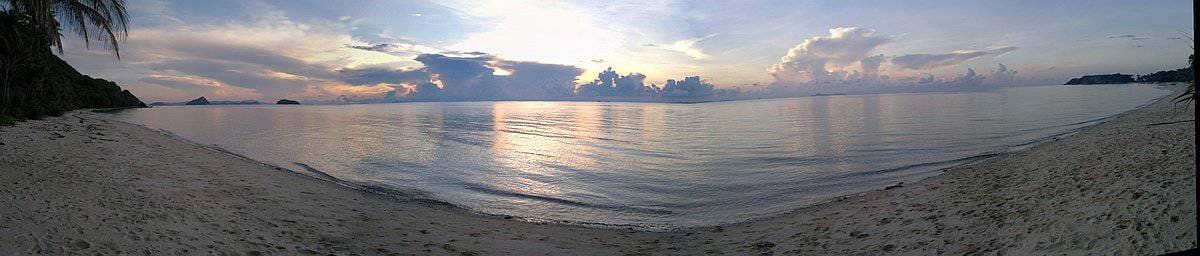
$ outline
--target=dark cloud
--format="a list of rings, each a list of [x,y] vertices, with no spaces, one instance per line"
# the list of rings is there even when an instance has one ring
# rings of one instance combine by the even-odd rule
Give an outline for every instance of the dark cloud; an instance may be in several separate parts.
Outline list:
[[[396,56],[407,57],[415,56],[421,54],[438,52],[438,49],[410,42],[404,42],[400,43],[385,43],[366,45],[346,45],[345,47],[349,48],[383,53]]]
[[[597,96],[610,97],[614,96],[629,97],[646,96],[654,94],[654,88],[645,86],[644,81],[647,76],[637,73],[633,73],[623,76],[616,72],[610,67],[604,71],[600,72],[597,79],[589,83],[581,84],[576,90],[578,95],[585,96]]]
[[[699,76],[689,76],[691,77],[686,77],[682,80],[677,82],[674,80],[667,80],[667,82],[662,89],[661,94],[662,96],[673,97],[697,97],[708,96],[714,94],[714,86],[701,80]]]
[[[431,77],[429,72],[423,69],[399,69],[377,68],[364,68],[360,69],[342,69],[338,71],[342,76],[342,80],[353,85],[371,85],[383,83],[402,84],[417,84],[430,81]]]
[[[576,91],[577,96],[592,97],[623,97],[627,98],[648,97],[698,97],[711,96],[716,92],[713,85],[703,81],[699,76],[686,77],[679,81],[672,79],[667,80],[665,85],[660,88],[656,85],[646,86],[644,82],[646,78],[644,74],[632,73],[622,76],[611,67],[599,73],[597,78],[591,82],[579,85]]]
[[[981,50],[959,51],[943,54],[912,54],[895,57],[891,59],[891,63],[901,68],[917,70],[924,69],[929,69],[957,64],[981,57],[999,55],[1013,51],[1018,47],[1004,47],[987,50]]]
[[[443,54],[420,54],[414,60],[424,65],[420,68],[410,69],[390,69],[376,68],[339,70],[348,84],[365,85],[382,83],[410,85],[402,89],[398,89],[384,96],[390,101],[416,100],[420,101],[439,100],[535,100],[559,98],[571,95],[576,79],[583,71],[575,66],[506,60],[482,52],[456,52],[459,56],[450,56]]]
[[[511,99],[529,98],[534,99],[545,99],[572,95],[577,77],[582,74],[583,70],[573,66],[530,62],[499,61],[496,66],[510,72],[503,86],[503,92]]]
[[[474,51],[444,51],[440,53],[445,55],[462,56],[486,56],[491,54],[489,54],[484,52]]]

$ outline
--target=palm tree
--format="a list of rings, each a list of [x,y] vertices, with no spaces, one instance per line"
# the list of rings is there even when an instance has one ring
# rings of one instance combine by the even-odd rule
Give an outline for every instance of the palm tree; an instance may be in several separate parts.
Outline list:
[[[1187,104],[1196,101],[1195,86],[1195,76],[1193,76],[1193,80],[1189,82],[1189,85],[1183,94],[1179,95],[1176,99],[1177,102]],[[1193,64],[1194,58],[1194,54],[1189,56],[1189,66],[1192,70],[1194,75],[1196,71]]]
[[[35,23],[44,29],[52,45],[62,52],[61,30],[65,28],[73,31],[83,39],[86,46],[90,47],[91,40],[106,42],[105,46],[119,59],[120,58],[118,40],[124,40],[128,32],[127,26],[128,20],[124,0],[0,0],[0,10],[27,16]]]

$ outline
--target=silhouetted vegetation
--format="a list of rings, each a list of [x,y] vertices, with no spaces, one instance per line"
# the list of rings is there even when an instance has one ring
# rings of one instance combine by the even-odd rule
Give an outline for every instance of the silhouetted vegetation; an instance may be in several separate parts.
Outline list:
[[[1194,80],[1194,69],[1191,63],[1194,55],[1190,55],[1189,58],[1189,66],[1190,67],[1167,71],[1160,71],[1149,74],[1138,76],[1135,81],[1142,83],[1156,83],[1179,82],[1188,82]]]
[[[1067,82],[1066,85],[1073,85],[1096,84],[1124,84],[1136,82],[1132,76],[1132,75],[1121,74],[1117,74],[1099,75],[1088,75],[1077,78],[1072,79]]]
[[[285,99],[282,99],[278,101],[277,100],[276,104],[285,105],[298,105],[300,104],[298,101]]]
[[[119,58],[119,46],[117,41],[123,39],[127,33],[128,14],[125,9],[124,0],[1,0],[0,7],[9,14],[18,16],[27,20],[29,24],[37,24],[31,28],[38,29],[30,35],[43,35],[48,41],[46,46],[53,46],[62,53],[61,30],[70,30],[83,39],[85,44],[90,45],[91,40],[95,40],[105,42],[105,46]]]
[[[1189,85],[1183,94],[1175,98],[1177,103],[1181,103],[1188,104],[1196,101],[1195,90],[1195,84],[1194,77],[1195,73],[1194,66],[1194,54],[1189,56],[1189,64],[1188,71],[1192,78],[1189,82]]]
[[[82,108],[144,107],[143,103],[128,91],[122,89],[112,82],[83,75],[50,51],[51,47],[61,48],[59,29],[69,28],[85,38],[85,42],[94,36],[96,40],[109,42],[109,48],[115,54],[117,50],[116,42],[125,29],[125,14],[122,0],[98,1],[36,0],[7,0],[0,4],[0,78],[0,116],[18,119],[35,119],[47,115],[57,116],[66,111]],[[66,25],[62,25],[55,17],[61,18]]]

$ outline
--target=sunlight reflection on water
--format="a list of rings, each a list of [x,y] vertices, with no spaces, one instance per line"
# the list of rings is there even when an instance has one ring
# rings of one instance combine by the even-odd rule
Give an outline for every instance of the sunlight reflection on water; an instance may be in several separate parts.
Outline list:
[[[297,161],[347,181],[416,189],[430,197],[483,212],[533,218],[607,224],[651,226],[687,226],[733,222],[780,213],[836,197],[936,175],[936,169],[973,156],[997,152],[1041,138],[1066,132],[1146,103],[1168,92],[1148,86],[1046,86],[1012,88],[987,92],[837,96],[690,104],[581,102],[466,102],[317,106],[182,106],[132,110],[116,114],[123,120],[167,130],[194,141],[215,145],[265,162],[295,169]]]

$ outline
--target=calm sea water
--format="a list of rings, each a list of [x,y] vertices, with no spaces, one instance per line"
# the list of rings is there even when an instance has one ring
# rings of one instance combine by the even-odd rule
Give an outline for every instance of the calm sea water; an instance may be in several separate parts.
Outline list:
[[[777,214],[841,196],[936,175],[940,168],[969,161],[978,156],[1011,150],[1046,137],[1065,133],[1150,102],[1169,93],[1153,86],[1051,86],[1010,88],[986,92],[836,96],[689,104],[577,102],[466,102],[307,106],[181,106],[131,110],[116,114],[121,120],[167,130],[192,141],[213,145],[268,163],[304,172],[298,162],[346,181],[407,191],[481,212],[541,220],[650,227],[674,227],[728,223]]]

